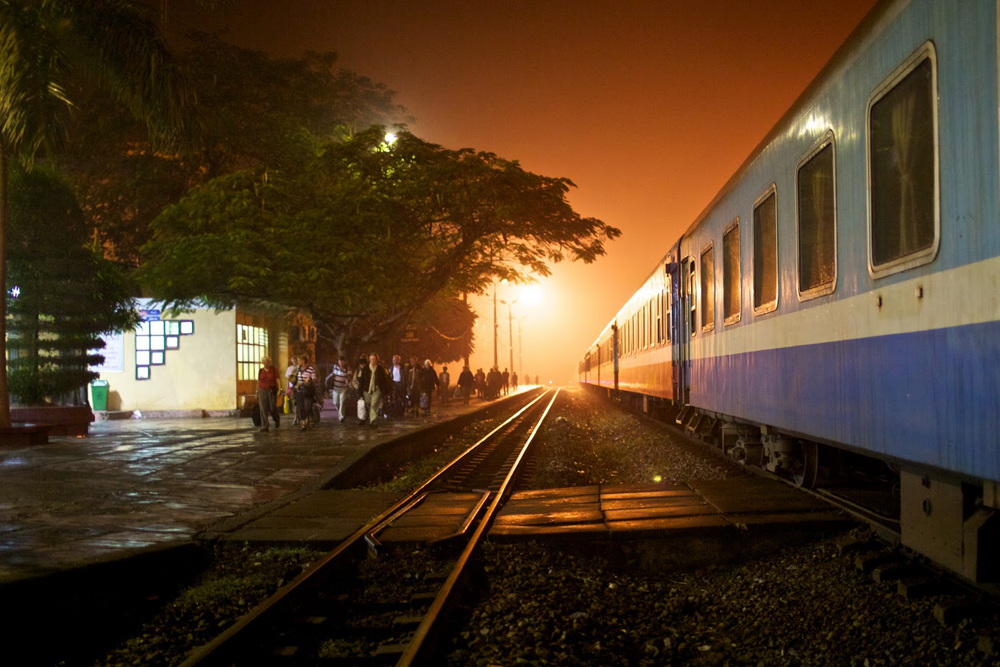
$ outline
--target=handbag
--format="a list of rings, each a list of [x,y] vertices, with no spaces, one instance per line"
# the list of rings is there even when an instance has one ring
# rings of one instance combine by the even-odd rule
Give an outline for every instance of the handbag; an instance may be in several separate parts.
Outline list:
[[[275,397],[275,408],[281,409],[285,402],[285,397],[284,392],[276,390]]]
[[[358,399],[357,406],[357,410],[359,419],[363,421],[367,419],[367,406],[363,398]]]
[[[260,427],[262,423],[260,407],[258,402],[254,407],[251,416],[252,423],[257,427]]]

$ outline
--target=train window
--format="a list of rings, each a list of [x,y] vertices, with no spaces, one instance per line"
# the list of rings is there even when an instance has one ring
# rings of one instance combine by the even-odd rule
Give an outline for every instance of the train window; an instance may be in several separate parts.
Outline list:
[[[774,185],[755,204],[753,212],[754,287],[753,292],[754,312],[759,314],[776,310],[778,281],[777,266],[777,244],[776,193]]]
[[[651,347],[653,343],[652,330],[652,312],[648,300],[644,305],[643,309],[644,323],[644,335],[646,344],[645,347]]]
[[[647,313],[646,306],[645,302],[642,306],[641,315],[641,325],[640,330],[641,338],[641,342],[640,344],[642,348],[646,348],[648,343],[647,332]]]
[[[702,331],[709,331],[714,329],[714,301],[715,297],[714,284],[714,246],[710,244],[701,254],[701,303],[703,316],[702,325]]]
[[[741,279],[739,219],[737,217],[724,232],[723,241],[723,294],[724,324],[731,324],[739,322],[741,314]]]
[[[797,172],[798,279],[799,296],[804,299],[831,293],[834,289],[836,281],[836,217],[835,160],[833,136],[832,132],[827,134],[800,165]]]
[[[889,274],[932,261],[939,245],[939,229],[936,88],[936,71],[933,45],[928,43],[906,61],[873,95],[868,110],[869,208],[869,268],[876,277]]]
[[[655,323],[653,299],[651,299],[646,303],[647,323],[648,345],[651,347],[657,343],[655,329]]]
[[[655,329],[655,322],[653,300],[652,298],[646,303],[647,321],[647,328],[649,343],[650,348],[657,343]]]
[[[664,339],[666,343],[671,343],[671,315],[672,287],[671,277],[667,275],[664,291],[663,307],[664,313]]]
[[[696,268],[694,259],[690,259],[688,263],[687,288],[687,296],[689,304],[690,323],[689,324],[690,335],[693,337],[696,335],[697,327]]]
[[[655,310],[656,341],[658,345],[664,343],[663,330],[662,310],[663,298],[662,291],[656,295]]]

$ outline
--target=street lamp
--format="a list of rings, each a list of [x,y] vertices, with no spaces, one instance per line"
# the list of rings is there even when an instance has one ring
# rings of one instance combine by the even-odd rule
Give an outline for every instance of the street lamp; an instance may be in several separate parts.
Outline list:
[[[523,349],[522,326],[523,319],[524,319],[528,316],[523,315],[518,318],[519,326],[518,366],[519,374],[523,380]]]
[[[498,335],[497,314],[497,304],[496,283],[494,283],[493,306],[493,316],[494,350],[494,368],[498,367],[498,346],[497,339]]]
[[[514,371],[513,356],[512,320],[512,306],[519,300],[515,299],[509,303],[501,299],[501,303],[508,305],[509,327],[509,340],[510,362],[510,367],[512,373]]]

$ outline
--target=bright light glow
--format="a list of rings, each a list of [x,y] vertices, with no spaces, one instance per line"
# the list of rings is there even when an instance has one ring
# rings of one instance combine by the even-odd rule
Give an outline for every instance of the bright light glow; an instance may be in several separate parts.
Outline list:
[[[397,135],[390,132],[385,134],[384,143],[390,146],[395,143],[397,139]]]
[[[520,296],[518,298],[521,303],[529,308],[537,305],[542,302],[543,296],[540,285],[534,284],[524,286],[521,290]]]
[[[804,136],[814,136],[826,131],[831,126],[825,117],[811,114],[804,124],[800,128],[798,135],[800,138]]]
[[[662,480],[662,476],[660,475],[655,475],[653,478],[653,482],[658,483],[660,483]]]
[[[17,298],[18,298],[20,294],[20,287],[15,285],[10,291],[11,296],[16,299]]]

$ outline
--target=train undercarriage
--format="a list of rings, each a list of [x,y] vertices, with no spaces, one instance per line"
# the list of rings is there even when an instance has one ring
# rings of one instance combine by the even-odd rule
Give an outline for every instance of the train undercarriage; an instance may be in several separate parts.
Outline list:
[[[688,437],[699,441],[741,465],[766,471],[798,486],[829,497],[868,522],[885,537],[996,597],[1000,592],[1000,484],[989,480],[963,478],[942,470],[917,466],[911,462],[882,459],[832,443],[819,442],[763,425],[641,394],[584,384],[601,395],[629,409],[681,428]]]

